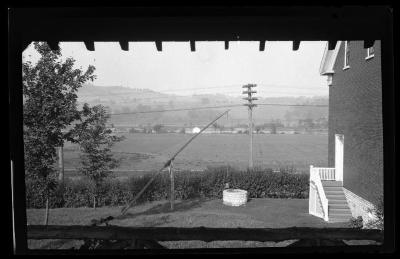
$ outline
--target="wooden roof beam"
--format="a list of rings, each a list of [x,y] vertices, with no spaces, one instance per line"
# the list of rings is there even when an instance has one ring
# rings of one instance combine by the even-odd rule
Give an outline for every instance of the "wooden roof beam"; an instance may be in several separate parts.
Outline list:
[[[294,41],[293,42],[293,48],[292,46],[293,51],[297,51],[298,50],[300,45],[300,41],[296,40]]]
[[[129,41],[119,41],[120,46],[122,50],[127,51],[129,51]]]
[[[156,46],[157,50],[158,51],[162,51],[162,41],[155,41]]]
[[[195,50],[195,41],[194,40],[190,40],[190,48],[193,53]]]
[[[373,47],[375,41],[373,40],[364,40],[364,48],[366,49],[372,47]]]
[[[338,41],[328,41],[328,50],[332,50],[335,49],[337,42]]]
[[[47,41],[47,43],[51,50],[56,51],[60,50],[59,43],[58,41]]]
[[[266,41],[265,40],[261,40],[260,43],[259,49],[260,51],[264,51],[265,49],[265,43]]]
[[[84,41],[84,43],[86,47],[86,49],[90,51],[94,51],[95,50],[94,41]]]

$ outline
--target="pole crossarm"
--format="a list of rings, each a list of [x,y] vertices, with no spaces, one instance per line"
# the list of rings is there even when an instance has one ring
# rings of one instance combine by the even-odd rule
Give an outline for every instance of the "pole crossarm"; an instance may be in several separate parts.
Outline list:
[[[189,228],[163,227],[133,227],[111,226],[84,226],[74,225],[70,226],[54,225],[27,225],[27,239],[73,239],[78,240],[87,239],[120,240],[128,240],[137,239],[163,241],[200,240],[208,242],[222,240],[229,240],[258,241],[262,242],[271,241],[277,242],[296,239],[303,240],[321,239],[332,240],[373,240],[379,242],[383,242],[383,231],[372,229],[338,228],[310,228],[306,227],[276,228],[207,228],[203,227]]]
[[[244,88],[248,88],[255,87],[258,85],[254,84],[248,84],[241,87]]]
[[[242,99],[250,101],[257,100],[259,99],[257,97],[246,97]]]
[[[244,106],[255,107],[258,105],[253,103],[248,104],[250,103],[245,103],[247,104],[243,104]]]
[[[246,90],[248,91],[243,91],[242,94],[248,94],[251,93],[249,94],[256,93],[258,92],[254,90],[253,90]]]

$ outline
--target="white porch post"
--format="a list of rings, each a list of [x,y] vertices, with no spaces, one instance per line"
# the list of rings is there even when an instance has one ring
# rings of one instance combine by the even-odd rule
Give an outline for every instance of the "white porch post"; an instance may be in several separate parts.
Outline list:
[[[343,181],[343,165],[344,147],[344,135],[342,134],[335,134],[335,180],[338,181]]]
[[[313,171],[313,165],[310,165],[310,170],[309,187],[309,214],[315,215],[313,214],[317,213],[315,211],[315,191],[311,183]]]

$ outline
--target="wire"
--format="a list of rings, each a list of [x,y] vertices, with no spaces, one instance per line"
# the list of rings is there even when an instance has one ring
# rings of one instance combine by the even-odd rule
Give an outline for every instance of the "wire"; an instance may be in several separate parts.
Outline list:
[[[286,106],[303,107],[328,107],[328,105],[320,105],[304,104],[265,104],[267,103],[263,104],[259,104],[255,103],[258,105],[262,106],[266,105],[277,106]]]
[[[186,108],[176,109],[160,110],[144,111],[132,112],[120,113],[116,113],[108,114],[111,116],[129,114],[139,114],[150,113],[163,112],[180,111],[197,110],[206,109],[223,108],[236,107],[240,107],[244,105],[245,104],[234,104],[232,105],[211,106],[205,107],[198,107]],[[262,103],[256,105],[265,106],[280,106],[299,107],[328,107],[328,105],[323,105],[303,104],[288,104],[268,103]]]
[[[214,87],[196,88],[181,88],[171,89],[163,91],[158,92],[147,89],[153,93],[162,93],[160,94],[167,92],[186,91],[204,90],[207,89],[216,89],[231,88],[237,86],[241,86],[239,84],[235,85],[231,85]],[[106,96],[110,96],[109,92],[108,94],[87,95],[81,95],[84,97],[91,97]],[[111,95],[115,96],[122,95],[126,95],[130,93],[116,93]],[[140,92],[134,94],[149,94],[149,92],[142,93]],[[129,90],[133,90],[136,88],[129,88]]]
[[[158,92],[150,90],[154,93],[161,93],[161,94],[169,92],[186,91],[206,90],[209,89],[219,89],[232,88],[237,86],[241,86],[241,84],[233,84],[231,85],[220,86],[214,87],[192,88],[181,88],[171,89],[163,91]],[[282,89],[299,89],[295,87],[285,86],[276,86],[265,84],[257,84],[257,86],[264,86],[268,87],[269,91],[271,88]],[[82,97],[93,97],[106,96],[110,96],[109,92],[108,94],[86,95],[82,95]],[[313,88],[309,88],[301,87],[300,90],[314,90],[318,89],[317,87]],[[116,94],[112,94],[112,96],[126,95],[131,93],[114,93]],[[142,93],[140,92],[138,93],[134,93],[139,95],[144,94],[149,94],[149,92]],[[169,97],[158,97],[161,98],[171,98]],[[134,90],[134,88],[129,88],[130,90]],[[149,98],[152,99],[156,99],[154,98]],[[241,89],[239,89],[240,93]]]
[[[152,113],[161,112],[178,111],[197,110],[203,109],[222,108],[234,107],[243,106],[241,105],[224,105],[220,106],[216,106],[200,107],[186,108],[176,109],[162,110],[158,110],[146,111],[132,112],[120,113],[108,114],[112,116],[114,115],[133,114]]]

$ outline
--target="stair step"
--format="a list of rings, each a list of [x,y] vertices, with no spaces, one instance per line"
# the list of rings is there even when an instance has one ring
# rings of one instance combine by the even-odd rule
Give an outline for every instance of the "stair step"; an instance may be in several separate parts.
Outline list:
[[[344,206],[339,207],[335,207],[329,206],[329,211],[339,211],[337,212],[346,211],[350,211],[350,208],[346,206],[342,205]]]
[[[349,209],[348,205],[346,203],[334,204],[329,204],[329,201],[328,203],[329,209]]]
[[[335,195],[344,195],[343,191],[341,190],[325,190],[325,194],[328,195],[328,194]]]
[[[328,204],[329,206],[332,205],[336,204],[341,205],[347,205],[347,200],[343,199],[328,199]]]
[[[331,181],[323,180],[321,181],[323,186],[325,187],[326,186],[338,186],[342,187],[343,186],[343,182],[341,181]]]
[[[346,196],[343,195],[345,194],[329,194],[325,193],[326,198],[329,200],[342,200],[346,201]]]
[[[324,191],[342,191],[343,193],[343,188],[341,187],[334,187],[327,186],[323,187]]]

